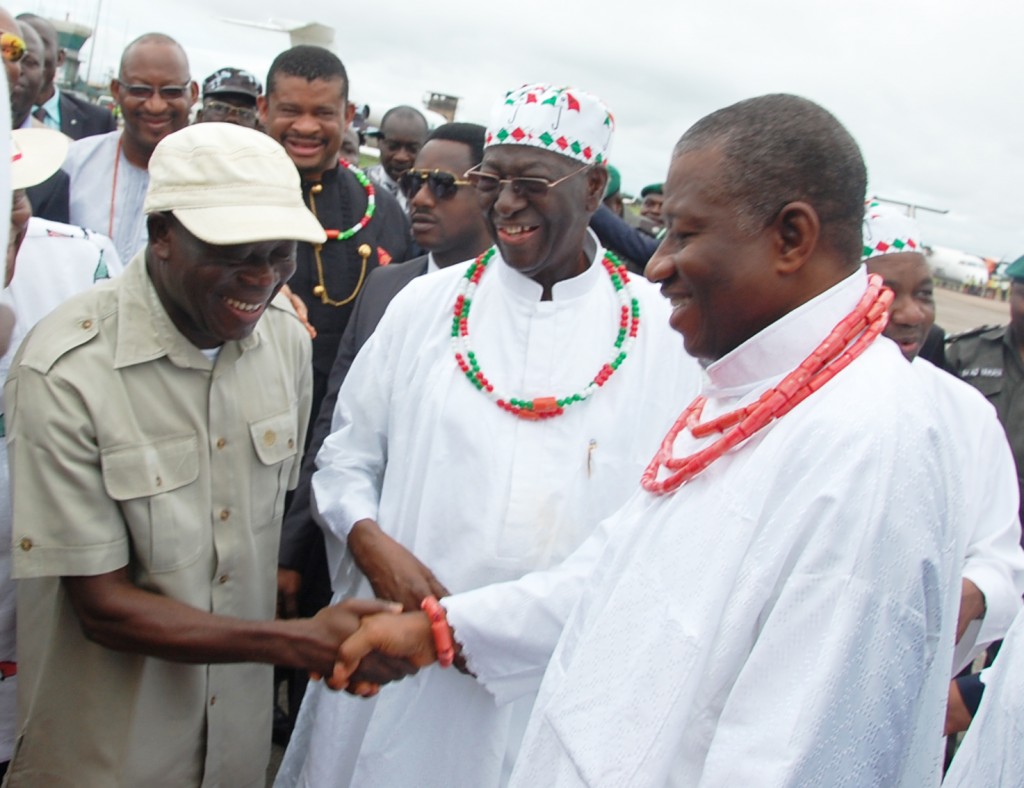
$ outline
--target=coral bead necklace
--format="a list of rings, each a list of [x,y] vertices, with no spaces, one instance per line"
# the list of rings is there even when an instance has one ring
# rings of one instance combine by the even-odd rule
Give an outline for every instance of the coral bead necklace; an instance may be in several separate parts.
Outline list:
[[[560,396],[546,396],[527,399],[510,397],[499,392],[481,369],[478,359],[470,343],[468,322],[472,300],[479,282],[496,252],[493,246],[480,256],[470,265],[461,281],[454,306],[451,337],[456,363],[471,383],[504,410],[517,417],[528,420],[536,420],[556,417],[564,413],[566,407],[589,399],[615,372],[624,361],[635,343],[640,323],[640,311],[639,304],[632,292],[628,273],[624,265],[610,252],[606,252],[601,261],[619,299],[617,312],[618,328],[611,359],[603,365],[595,376],[581,391]]]
[[[893,299],[893,292],[883,287],[881,277],[873,274],[869,278],[868,290],[853,311],[843,319],[811,354],[776,386],[763,393],[754,403],[701,424],[698,423],[707,399],[699,395],[676,421],[663,441],[659,450],[642,475],[642,485],[649,492],[660,494],[672,492],[699,474],[727,452],[775,420],[785,415],[808,396],[821,388],[867,349],[883,330],[888,321],[888,311]],[[722,437],[686,457],[674,458],[672,452],[676,438],[683,429],[689,429],[694,438],[701,438],[720,432]],[[661,467],[674,472],[662,480],[657,479]]]

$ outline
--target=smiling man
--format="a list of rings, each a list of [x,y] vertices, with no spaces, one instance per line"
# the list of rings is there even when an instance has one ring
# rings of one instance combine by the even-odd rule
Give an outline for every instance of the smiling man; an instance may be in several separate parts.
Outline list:
[[[331,669],[339,642],[357,619],[339,605],[310,620],[274,621],[274,579],[280,522],[286,490],[294,484],[310,398],[309,338],[296,317],[276,295],[293,270],[296,240],[323,241],[323,230],[302,203],[298,176],[280,146],[262,134],[230,124],[199,124],[163,139],[149,160],[151,177],[145,204],[150,239],[121,277],[66,302],[41,321],[21,346],[4,390],[14,505],[14,576],[19,579],[19,734],[7,785],[263,786],[269,753],[271,668],[270,662],[321,672]]]
[[[271,63],[266,82],[266,94],[258,99],[260,117],[267,134],[282,144],[301,175],[304,199],[327,233],[327,243],[299,243],[296,273],[288,284],[293,294],[307,306],[309,321],[317,332],[313,342],[313,410],[318,412],[338,345],[367,274],[377,266],[406,259],[410,244],[408,220],[392,195],[376,189],[364,173],[340,157],[342,135],[354,116],[355,107],[348,102],[348,76],[342,63],[335,54],[321,47],[302,45],[284,51]]]
[[[672,417],[676,398],[693,396],[699,381],[699,366],[679,351],[678,338],[667,328],[668,306],[648,282],[634,282],[588,231],[588,221],[603,197],[613,120],[603,103],[585,91],[531,84],[507,93],[492,111],[481,164],[468,172],[495,245],[474,259],[416,279],[394,297],[379,325],[353,363],[338,398],[332,433],[323,444],[311,488],[325,533],[336,598],[379,596],[418,610],[423,599],[515,577],[560,561],[627,497]],[[533,696],[499,709],[485,690],[462,674],[428,671],[370,703],[310,685],[278,782],[283,786],[489,786],[507,780]],[[409,196],[415,224],[426,231],[431,183]],[[417,165],[442,169],[442,158]]]
[[[408,208],[407,198],[400,187],[400,180],[403,174],[411,169],[418,154],[429,132],[428,124],[422,113],[410,106],[400,106],[389,109],[383,116],[377,136],[381,162],[367,169],[367,175],[382,188],[386,189],[397,198],[404,209]]]
[[[453,647],[499,705],[541,688],[510,783],[516,786],[733,786],[937,786],[940,778],[939,746],[959,587],[956,525],[962,521],[964,489],[926,390],[893,344],[880,339],[888,297],[859,265],[866,172],[857,145],[835,118],[811,101],[775,94],[744,101],[700,119],[677,143],[665,185],[663,211],[668,233],[646,270],[672,304],[671,324],[682,336],[686,349],[707,363],[703,392],[681,415],[643,475],[642,489],[558,568],[446,598],[439,610],[373,617],[341,649],[350,666],[372,648],[428,665]]]
[[[190,110],[198,95],[197,85],[191,80],[187,55],[174,39],[159,33],[148,33],[131,42],[123,52],[117,77],[111,81],[111,92],[120,109],[124,122],[124,129],[81,139],[71,146],[64,168],[70,177],[70,223],[88,228],[111,237],[122,260],[131,260],[146,244],[147,221],[143,206],[148,180],[148,162],[157,144],[168,135],[188,125]]]

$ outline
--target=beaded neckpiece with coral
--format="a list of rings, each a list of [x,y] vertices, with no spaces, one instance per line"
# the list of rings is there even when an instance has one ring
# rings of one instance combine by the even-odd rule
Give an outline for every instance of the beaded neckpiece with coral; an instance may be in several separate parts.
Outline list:
[[[460,284],[453,310],[452,343],[456,362],[470,383],[504,410],[517,417],[527,420],[547,419],[562,415],[567,407],[585,401],[595,394],[614,374],[626,359],[636,340],[640,322],[640,306],[632,291],[628,271],[613,253],[606,251],[601,262],[617,294],[619,301],[616,317],[619,326],[609,361],[602,365],[593,379],[579,391],[556,396],[544,396],[531,398],[513,397],[499,391],[482,370],[480,362],[470,342],[468,321],[473,297],[479,282],[496,253],[493,246],[476,259],[467,270]]]

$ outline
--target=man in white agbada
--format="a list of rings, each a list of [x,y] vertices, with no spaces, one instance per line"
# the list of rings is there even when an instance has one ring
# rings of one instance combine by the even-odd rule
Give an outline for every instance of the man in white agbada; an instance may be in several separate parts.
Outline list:
[[[629,496],[675,413],[677,400],[696,394],[701,374],[695,360],[682,353],[678,337],[667,327],[668,305],[648,281],[631,281],[586,227],[603,194],[613,119],[600,100],[576,89],[533,85],[509,92],[492,114],[481,164],[469,172],[497,246],[480,258],[417,279],[395,297],[375,332],[356,359],[339,395],[332,435],[324,442],[313,481],[313,495],[323,523],[336,597],[372,595],[401,602],[408,611],[418,609],[424,596],[464,591],[557,564]],[[318,684],[308,690],[277,785],[494,786],[506,782],[533,699],[528,691],[515,703],[498,708],[486,688],[459,672],[426,671],[373,702],[331,693]],[[461,366],[477,365],[488,385],[471,383]],[[463,320],[453,321],[453,309],[464,292]]]
[[[435,625],[440,646],[449,634],[477,679],[501,704],[541,686],[510,784],[518,786],[925,786],[939,783],[941,734],[959,588],[954,525],[963,514],[962,485],[922,383],[891,341],[877,340],[888,298],[859,264],[866,173],[856,142],[828,112],[799,97],[774,95],[739,102],[700,121],[683,136],[674,152],[665,189],[666,238],[646,269],[673,305],[671,325],[683,334],[687,351],[708,362],[703,397],[687,410],[629,502],[558,568],[443,599],[450,628]],[[329,681],[339,687],[362,654],[374,649],[428,665],[438,653],[430,620],[423,612],[368,618],[342,648],[343,667]],[[434,724],[447,725],[448,706]],[[798,367],[807,375],[784,381]],[[357,681],[351,691],[373,690]]]
[[[871,201],[865,212],[863,256],[869,272],[878,274],[895,296],[884,335],[896,342],[905,357],[932,391],[935,404],[942,410],[941,428],[947,432],[957,447],[959,472],[967,486],[969,510],[961,529],[963,564],[953,674],[957,674],[991,643],[1003,637],[1020,608],[1024,587],[1024,553],[1021,549],[1018,510],[1019,489],[1012,454],[994,408],[976,389],[918,356],[935,319],[933,279],[922,250],[921,236],[916,221],[900,212]]]

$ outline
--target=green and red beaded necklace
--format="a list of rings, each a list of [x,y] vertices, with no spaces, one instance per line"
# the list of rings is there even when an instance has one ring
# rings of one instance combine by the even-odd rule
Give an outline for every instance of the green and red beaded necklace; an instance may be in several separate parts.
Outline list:
[[[607,382],[624,361],[635,343],[640,323],[640,306],[632,292],[629,275],[625,267],[613,253],[606,251],[601,261],[617,294],[620,303],[617,312],[619,326],[611,359],[602,366],[592,380],[581,391],[560,396],[546,396],[529,399],[509,397],[499,392],[483,372],[469,340],[468,322],[472,300],[479,282],[496,251],[494,246],[476,258],[467,270],[460,284],[453,309],[452,344],[456,362],[471,384],[487,396],[499,407],[517,417],[528,420],[536,420],[556,417],[564,413],[566,407],[588,399]]]

